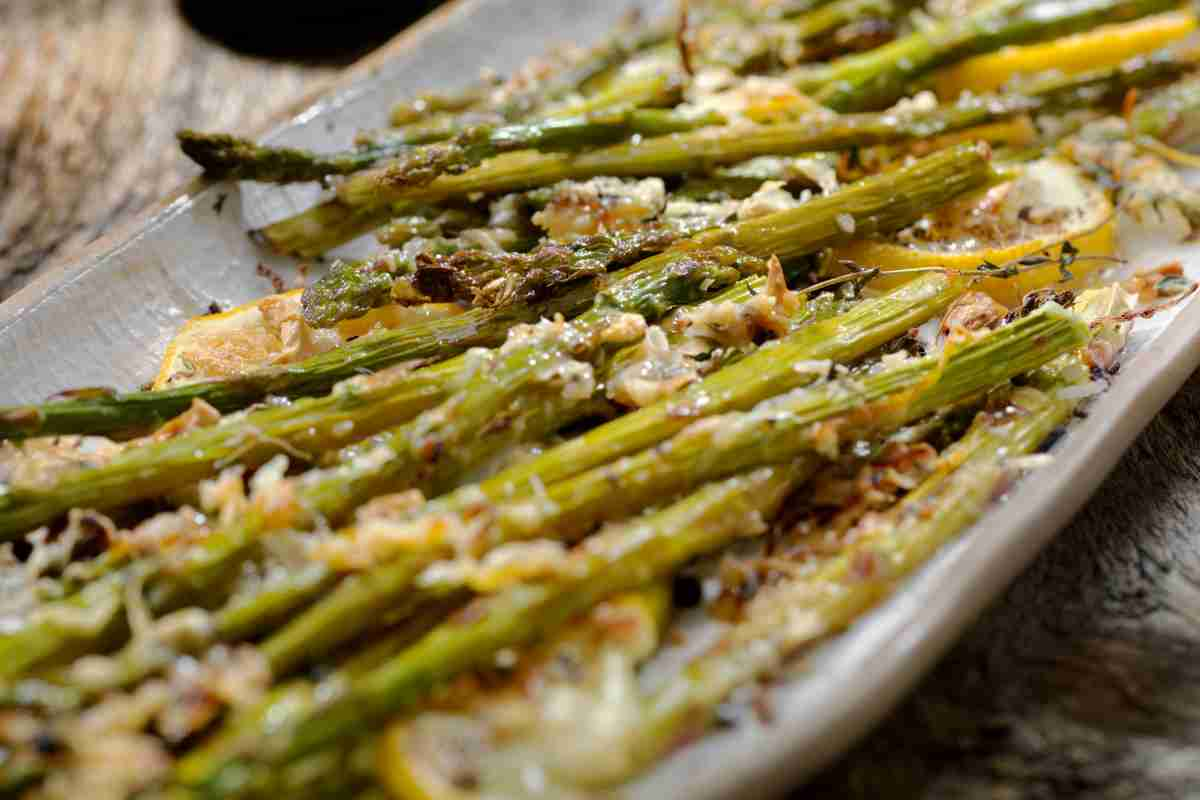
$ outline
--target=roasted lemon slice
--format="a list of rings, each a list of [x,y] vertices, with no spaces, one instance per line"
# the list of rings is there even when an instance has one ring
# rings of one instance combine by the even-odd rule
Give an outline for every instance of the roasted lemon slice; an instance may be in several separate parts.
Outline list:
[[[941,98],[953,98],[963,91],[984,92],[994,91],[1016,76],[1044,72],[1048,66],[1067,74],[1116,65],[1130,58],[1156,50],[1191,33],[1197,26],[1196,16],[1189,10],[1178,10],[1154,15],[1130,22],[1105,25],[1089,31],[1038,44],[1005,47],[993,53],[978,56],[942,70],[934,76],[934,88]]]
[[[834,266],[847,259],[861,266],[881,268],[886,272],[870,284],[877,289],[888,289],[910,279],[911,275],[887,276],[886,271],[933,266],[974,271],[985,262],[1000,265],[1040,251],[1057,258],[1063,241],[1068,241],[1084,256],[1110,256],[1116,251],[1114,209],[1105,192],[1066,161],[1052,157],[1028,164],[1017,178],[943,206],[895,236],[884,240],[863,240],[835,249],[829,256]],[[1004,305],[1015,306],[1029,291],[1053,285],[1077,286],[1105,262],[1084,260],[1070,267],[1075,280],[1062,285],[1058,265],[1048,264],[1007,279],[984,278],[979,287]]]
[[[656,651],[670,616],[670,595],[661,584],[648,590],[616,596],[519,661],[509,683],[473,693],[393,724],[383,737],[376,753],[379,776],[392,797],[402,800],[481,800],[488,798],[574,797],[579,795],[540,770],[553,749],[563,747],[600,748],[594,760],[587,753],[582,756],[589,762],[572,776],[603,768],[604,750],[598,743],[601,732],[585,724],[586,719],[559,740],[547,743],[542,726],[547,703],[559,711],[607,708],[609,718],[617,719],[621,708],[634,715],[639,707],[632,669]],[[551,782],[539,790],[524,781],[525,770],[533,768]],[[614,667],[629,680],[619,689],[612,673]]]
[[[225,312],[200,316],[186,322],[167,346],[153,388],[158,389],[200,380],[233,377],[269,365],[290,363],[334,348],[351,338],[365,334],[377,327],[392,329],[460,313],[463,309],[453,304],[428,304],[416,306],[389,305],[373,310],[363,317],[342,322],[335,328],[327,330],[313,329],[303,322],[300,303],[302,289],[263,297]]]

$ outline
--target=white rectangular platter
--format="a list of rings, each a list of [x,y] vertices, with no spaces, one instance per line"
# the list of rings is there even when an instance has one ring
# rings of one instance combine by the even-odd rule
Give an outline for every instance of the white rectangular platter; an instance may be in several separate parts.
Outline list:
[[[1090,407],[1089,414],[1054,451],[1054,466],[1019,484],[1009,497],[955,544],[946,548],[885,604],[841,636],[810,654],[798,670],[773,690],[774,722],[744,724],[689,746],[621,795],[636,800],[780,796],[838,755],[891,708],[986,605],[994,599],[1086,500],[1131,441],[1200,363],[1200,308],[1195,303],[1140,324],[1133,351],[1110,390]],[[269,282],[255,271],[260,262],[287,276],[294,266],[264,253],[246,235],[246,230],[310,206],[319,189],[195,184],[156,210],[51,270],[0,307],[0,404],[39,400],[66,387],[100,385],[133,388],[150,377],[165,341],[184,319],[204,312],[213,300],[226,307],[271,292]],[[268,141],[324,149],[350,144],[356,130],[383,126],[390,105],[417,92],[462,86],[486,67],[505,73],[558,41],[595,42],[629,9],[626,3],[589,0],[458,0],[409,30],[349,74],[339,90],[266,136]],[[650,18],[668,12],[668,1],[646,0],[642,8]],[[1200,257],[1183,252],[1188,275],[1200,279]],[[1143,253],[1139,267],[1161,263],[1161,258]]]

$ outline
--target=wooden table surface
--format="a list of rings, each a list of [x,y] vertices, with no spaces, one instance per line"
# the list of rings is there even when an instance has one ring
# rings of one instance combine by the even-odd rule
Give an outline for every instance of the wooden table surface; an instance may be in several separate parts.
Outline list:
[[[883,726],[797,797],[1167,798],[1200,796],[1200,400],[1200,380],[1197,373],[1144,433],[1082,513]],[[0,299],[18,289],[51,259],[78,248],[172,189],[195,171],[173,148],[173,131],[184,126],[239,130],[255,130],[276,111],[324,84],[355,53],[347,51],[332,59],[268,60],[233,52],[190,26],[176,3],[165,0],[13,0],[0,4]]]

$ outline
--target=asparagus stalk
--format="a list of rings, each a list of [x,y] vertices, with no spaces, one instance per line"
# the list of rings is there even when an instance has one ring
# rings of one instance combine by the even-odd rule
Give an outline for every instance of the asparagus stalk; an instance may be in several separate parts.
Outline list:
[[[558,387],[538,392],[545,374],[568,356],[579,357],[602,342],[611,342],[613,316],[634,313],[656,317],[666,308],[690,302],[734,281],[744,269],[762,270],[762,262],[719,248],[712,252],[692,251],[660,258],[656,268],[644,268],[625,284],[624,291],[606,294],[592,311],[561,329],[552,326],[544,335],[525,344],[508,345],[500,351],[501,362],[493,369],[482,372],[450,400],[415,421],[373,439],[371,448],[387,448],[389,460],[377,464],[369,452],[362,458],[343,458],[341,467],[305,476],[300,486],[302,508],[334,523],[367,498],[403,486],[419,485],[435,492],[446,487],[447,473],[456,478],[463,464],[478,462],[487,452],[505,444],[539,439],[559,428],[594,411],[596,406],[589,396],[577,397]],[[347,596],[358,597],[364,590],[373,594],[391,586],[390,576],[344,591],[340,587],[315,615],[304,614],[264,644],[263,650],[277,675],[292,670],[299,662],[323,655],[331,645],[345,640],[371,621],[369,616],[353,615],[328,635],[321,632],[331,606],[336,607]],[[429,454],[455,451],[456,457],[431,465],[425,463]],[[323,585],[314,578],[312,585],[284,594],[312,596],[313,588]],[[523,419],[513,409],[531,407]],[[435,473],[413,480],[423,470]],[[394,588],[387,596],[397,600]]]
[[[625,754],[626,773],[606,776],[616,782],[630,779],[682,743],[694,738],[712,723],[717,707],[735,688],[771,676],[785,658],[811,642],[842,629],[893,590],[900,580],[983,515],[1009,471],[1010,459],[1034,450],[1050,432],[1067,420],[1076,403],[1028,387],[1012,393],[1010,406],[1018,412],[981,413],[965,437],[942,454],[941,467],[883,518],[874,523],[842,553],[811,575],[766,588],[748,605],[746,615],[720,644],[691,664],[666,687],[649,698],[636,730],[630,730]]]
[[[336,246],[382,225],[393,215],[407,213],[411,204],[377,204],[368,208],[350,208],[340,204],[329,202],[317,206],[301,214],[279,221],[254,233],[277,252],[303,257],[315,257]],[[546,116],[578,116],[619,108],[625,109],[673,103],[678,97],[679,84],[675,75],[659,75],[631,77],[589,98],[548,111]],[[425,138],[437,141],[462,132],[462,127],[443,133],[440,128]]]
[[[483,482],[430,503],[429,511],[453,511],[477,505],[480,496],[494,500],[514,497],[653,445],[679,432],[698,417],[751,407],[760,400],[812,380],[817,376],[793,369],[795,363],[817,359],[852,360],[880,346],[940,312],[966,288],[965,279],[937,273],[914,281],[877,300],[865,301],[844,315],[808,326],[777,344],[688,388],[678,404],[668,400],[620,418]],[[301,657],[316,650],[313,643],[343,641],[358,630],[349,620],[366,620],[402,593],[425,562],[420,559],[380,567],[366,580],[343,584],[329,600],[316,605],[266,643],[267,650],[278,649],[280,660]],[[777,248],[796,256],[804,241],[813,246],[826,235],[839,236],[836,225],[831,232],[791,230],[763,253]],[[736,228],[744,234],[743,246],[753,251],[760,236],[749,234],[750,221]],[[816,220],[829,197],[804,205]],[[872,218],[860,206],[854,214],[860,225]],[[860,189],[887,175],[856,185]],[[675,413],[679,408],[688,408],[690,416]],[[830,198],[856,190],[850,186]]]
[[[494,368],[469,367],[476,376],[452,397],[408,423],[375,437],[368,448],[352,451],[334,468],[308,473],[295,484],[296,497],[281,524],[304,526],[316,520],[336,523],[367,498],[381,492],[416,485],[439,490],[453,484],[465,468],[512,442],[539,439],[596,409],[591,392],[569,393],[559,386],[545,387],[546,381],[573,371],[562,360],[599,347],[611,340],[607,329],[614,315],[633,313],[656,317],[673,307],[695,301],[738,280],[744,270],[762,270],[762,262],[725,247],[668,253],[626,269],[611,286],[600,293],[593,309],[562,333],[561,340],[537,339],[528,344],[511,344],[489,356],[498,360]],[[183,566],[164,571],[155,565],[135,563],[38,615],[24,628],[0,637],[0,654],[13,653],[0,664],[0,676],[12,677],[96,638],[99,632],[118,639],[123,631],[107,629],[123,602],[121,590],[130,570],[146,570],[156,578],[147,591],[147,604],[155,611],[170,610],[201,597],[211,604],[214,588],[228,579],[271,522],[255,508],[231,526],[217,530],[182,558]],[[277,614],[281,604],[297,605],[323,586],[326,576],[317,573],[275,598],[261,600],[253,614]],[[94,624],[82,630],[59,630],[53,610],[64,608],[98,608],[104,611],[104,625]],[[49,511],[54,494],[24,512],[26,520],[36,510]]]
[[[414,371],[401,367],[379,375],[345,381],[326,397],[303,399],[292,403],[239,413],[209,427],[201,428],[167,440],[132,447],[102,466],[65,473],[52,487],[24,487],[12,484],[0,500],[0,539],[17,536],[75,507],[114,507],[161,494],[210,476],[222,465],[236,463],[255,466],[284,451],[296,458],[317,459],[324,451],[344,445],[411,418],[442,401],[453,390],[463,371],[463,361],[452,360]]]
[[[557,314],[573,317],[591,305],[596,289],[586,284],[539,305],[472,309],[456,317],[419,323],[405,328],[371,334],[336,349],[287,366],[260,370],[230,379],[205,381],[162,390],[142,391],[16,407],[0,408],[0,438],[15,439],[68,433],[99,434],[122,437],[144,433],[186,411],[197,398],[224,412],[235,411],[270,396],[299,397],[323,393],[340,381],[406,361],[447,358],[473,347],[499,345],[510,326]]]
[[[575,155],[522,152],[495,159],[463,175],[449,176],[420,187],[392,180],[388,169],[357,174],[339,189],[339,201],[353,207],[406,200],[436,201],[477,192],[492,193],[521,190],[566,179],[582,180],[599,175],[637,176],[694,173],[763,155],[783,155],[834,150],[926,138],[1045,108],[1073,107],[1112,98],[1130,87],[1163,81],[1195,66],[1195,58],[1184,54],[1166,54],[1154,59],[1138,59],[1120,67],[1074,76],[1050,76],[1030,83],[1022,94],[968,97],[926,113],[866,113],[808,117],[795,122],[756,126],[724,126],[613,146]]]
[[[839,363],[854,360],[939,313],[962,292],[966,282],[943,275],[932,275],[896,289],[883,298],[863,301],[846,313],[808,327],[689,388],[682,396],[626,415],[585,434],[587,445],[578,447],[569,441],[526,463],[516,465],[479,484],[468,486],[427,504],[423,510],[431,515],[453,513],[478,507],[481,499],[497,503],[533,495],[537,487],[549,486],[598,465],[620,462],[619,457],[651,448],[704,416],[753,407],[759,401],[817,379],[817,374],[794,370],[794,364],[826,359]],[[262,648],[273,664],[294,664],[319,655],[354,636],[369,621],[410,592],[416,577],[438,554],[416,553],[377,566],[345,580],[330,594],[266,640]],[[689,414],[673,414],[676,408],[688,409]]]
[[[610,270],[663,251],[687,235],[689,231],[684,227],[662,227],[651,225],[630,233],[604,233],[583,237],[570,243],[547,242],[528,254],[514,253],[494,254],[477,251],[464,251],[448,256],[433,256],[420,260],[413,276],[414,288],[432,300],[468,302],[476,306],[493,307],[515,303],[533,302],[559,287],[584,277],[599,277]]]
[[[545,487],[544,494],[491,509],[488,524],[480,527],[477,539],[480,550],[487,550],[509,541],[549,535],[570,540],[581,536],[598,523],[631,514],[661,498],[690,490],[694,485],[766,463],[777,463],[836,450],[843,441],[869,440],[1035,367],[1084,340],[1087,329],[1064,323],[1064,311],[1054,306],[989,335],[978,344],[957,349],[944,358],[930,356],[862,377],[845,378],[766,401],[750,412],[733,412],[693,424],[663,444]],[[1046,330],[1046,348],[1029,331]],[[990,362],[998,353],[1009,360],[1004,365]],[[1026,342],[1024,350],[1013,342]]]
[[[184,129],[177,132],[177,139],[183,152],[204,170],[206,176],[214,180],[249,180],[262,182],[285,183],[323,180],[328,176],[349,174],[373,166],[382,160],[400,156],[430,135],[426,129],[417,134],[403,132],[377,137],[370,145],[349,150],[324,154],[298,148],[257,144],[252,140],[224,133]]]
[[[390,113],[390,121],[393,126],[400,127],[412,125],[425,119],[430,115],[445,112],[459,112],[466,111],[486,103],[499,80],[498,78],[491,80],[482,80],[456,92],[436,93],[425,93],[395,105]]]
[[[851,326],[816,323],[783,343],[719,372],[688,393],[692,401],[666,402],[617,420],[591,432],[590,448],[577,448],[570,442],[525,465],[518,465],[481,484],[433,502],[426,509],[433,517],[480,506],[480,499],[518,498],[506,507],[520,512],[507,515],[505,503],[489,510],[490,527],[482,527],[478,543],[481,549],[539,534],[566,538],[582,533],[595,522],[636,509],[692,485],[692,481],[737,468],[739,456],[709,442],[714,435],[725,440],[714,423],[697,424],[695,439],[683,434],[667,447],[651,447],[710,411],[709,403],[715,406],[711,413],[753,405],[753,396],[764,398],[814,379],[817,375],[795,371],[793,365],[848,352],[822,349],[828,342],[845,341],[852,353],[856,337]],[[361,579],[345,584],[266,642],[266,649],[303,655],[311,642],[320,641],[324,647],[355,631],[344,627],[347,619],[368,618],[406,591],[433,554],[415,554],[373,568]],[[925,313],[931,315],[950,301],[956,290],[944,283],[937,287],[903,287],[892,295],[918,289],[908,298],[895,297],[890,309],[882,302],[861,317],[892,315],[890,323],[903,330],[921,322],[913,302],[924,294]],[[757,423],[729,427],[745,431],[746,459],[759,458],[765,450],[756,449],[755,437],[777,424],[768,413]],[[912,375],[933,369],[928,362],[917,366],[914,373],[900,372],[902,381],[924,379]],[[811,448],[812,442],[795,436],[784,446]],[[812,398],[838,392],[836,387],[812,392]],[[572,481],[562,480],[594,465],[600,465]],[[670,413],[671,408],[695,411],[695,415]],[[532,487],[544,485],[543,494],[533,497]],[[873,301],[866,302],[846,316],[856,315]],[[892,377],[878,378],[881,392]],[[623,420],[640,416],[641,420],[626,426]],[[860,339],[857,345],[871,350],[871,345]],[[620,459],[622,455],[638,451],[638,455]],[[927,406],[913,405],[914,414]],[[588,455],[596,447],[599,456]],[[905,300],[914,305],[904,310]],[[766,439],[775,442],[775,432]]]
[[[726,123],[726,118],[715,112],[692,113],[647,109],[635,109],[578,117],[559,118],[498,128],[478,126],[461,134],[449,142],[416,148],[393,161],[386,169],[384,178],[391,187],[415,188],[427,185],[440,175],[460,174],[499,154],[522,150],[533,150],[545,153],[569,153],[634,137],[669,135]]]
[[[698,238],[698,246],[706,239],[723,240],[750,252],[799,255],[848,237],[847,226],[865,233],[891,229],[914,219],[929,204],[935,204],[981,184],[987,175],[986,160],[969,146],[921,159],[911,166],[852,185],[831,196],[812,201],[799,209],[749,221],[714,235]],[[839,320],[819,325],[810,342],[822,343],[811,351],[799,347],[793,351],[805,358],[861,355],[932,316],[962,290],[962,285],[939,275],[896,290],[889,298],[855,310]],[[38,616],[20,630],[0,637],[0,654],[13,654],[10,659],[0,659],[0,675],[22,675],[30,664],[57,659],[57,654],[97,641],[100,634],[121,636],[119,623],[115,634],[105,627],[121,606],[120,577],[114,582],[92,584],[79,596],[63,601],[64,607],[105,610],[105,622],[80,631],[58,627],[53,614]],[[247,518],[232,530],[213,537],[188,558],[185,571],[166,585],[184,585],[187,591],[170,589],[159,602],[153,592],[147,596],[152,608],[169,608],[203,592],[204,588],[228,574],[228,567],[254,542],[262,520]],[[634,421],[617,431],[618,440],[595,440],[602,462],[650,445],[682,429],[684,422],[662,404],[621,419]],[[752,370],[743,368],[741,384],[706,381],[688,398],[710,398],[696,408],[728,409],[746,406],[773,393],[771,383]],[[585,452],[577,469],[558,448],[538,460],[551,478],[564,477],[599,463]],[[605,294],[601,307],[618,308],[631,301],[620,282]],[[677,256],[668,253],[653,259],[664,268]],[[521,485],[528,486],[536,471],[522,473]],[[787,369],[783,381],[794,380],[795,370]],[[736,389],[730,400],[722,399],[726,388]],[[344,620],[340,624],[345,631],[353,627]],[[775,350],[781,358],[789,351]],[[375,602],[375,594],[363,602]]]
[[[757,29],[754,35],[732,37],[719,27],[711,32],[703,25],[696,34],[701,43],[697,48],[702,63],[725,67],[740,73],[770,71],[784,64],[813,60],[814,51],[819,52],[828,41],[813,42],[818,39],[828,40],[838,29],[850,24],[885,20],[898,16],[908,3],[891,0],[834,0],[826,4],[794,16],[783,23],[776,23]]]
[[[260,462],[281,448],[336,444],[353,433],[357,439],[394,421],[403,421],[438,402],[465,365],[453,360],[386,381],[377,380],[364,397],[355,391],[356,383],[346,384],[344,391],[326,398],[249,414],[229,425],[222,424],[156,445],[134,448],[103,467],[72,472],[49,488],[23,489],[13,486],[0,500],[0,537],[18,535],[76,507],[114,507],[205,478],[220,461],[234,457]],[[580,321],[584,326],[600,324],[612,310],[656,316],[674,307],[704,298],[706,293],[733,283],[747,266],[761,272],[763,265],[726,248],[695,251],[685,250],[637,265],[618,275],[614,285],[599,293],[593,310]],[[479,419],[480,428],[504,415],[514,394]],[[326,513],[322,502],[317,513]],[[397,469],[402,469],[397,462],[388,462]]]
[[[519,584],[477,601],[456,620],[433,631],[414,646],[351,684],[332,688],[325,702],[280,708],[267,704],[182,760],[176,776],[202,795],[239,794],[284,764],[353,737],[384,716],[412,706],[443,681],[478,664],[502,648],[519,646],[549,633],[576,614],[606,596],[667,574],[686,560],[729,542],[732,530],[747,525],[746,510],[768,519],[785,496],[817,463],[811,459],[793,460],[798,451],[757,442],[758,462],[779,460],[784,463],[711,484],[667,509],[600,535],[576,551],[579,560],[558,579],[538,585]],[[880,415],[892,425],[982,390],[1046,362],[1087,340],[1087,325],[1057,306],[1049,305],[1029,316],[950,352],[939,372],[936,359],[923,359],[881,373],[891,378],[867,393],[868,407],[855,409],[855,402],[810,392],[784,401],[788,407],[762,412],[760,417],[775,419],[799,431],[822,417],[811,415],[822,402],[849,407],[849,427],[879,429]],[[267,718],[273,722],[269,745],[261,734]],[[891,404],[869,403],[891,395]],[[759,485],[747,492],[747,482],[758,479]],[[716,520],[710,515],[717,507],[724,512]],[[669,542],[669,556],[659,550]]]
[[[414,358],[444,358],[473,346],[496,344],[510,325],[560,313],[571,317],[585,310],[597,288],[588,284],[540,305],[471,310],[459,316],[372,335],[288,367],[256,373],[228,381],[210,381],[158,392],[147,392],[0,409],[0,438],[17,438],[58,433],[110,433],[148,428],[181,413],[198,397],[224,411],[235,410],[271,394],[294,396],[319,393],[344,378]],[[692,241],[699,248],[727,244],[755,256],[791,258],[858,236],[893,230],[910,222],[928,209],[988,180],[987,154],[965,145],[934,154],[895,171],[867,179],[795,209],[740,223],[727,229],[697,235]]]
[[[885,516],[860,525],[845,550],[808,573],[765,588],[746,606],[744,616],[722,642],[688,666],[669,686],[650,697],[623,750],[627,772],[608,776],[614,782],[628,780],[680,744],[695,737],[711,723],[717,707],[734,688],[771,676],[786,658],[808,644],[844,628],[890,593],[906,575],[920,567],[935,551],[974,523],[993,502],[997,490],[1010,476],[1013,459],[1035,450],[1052,432],[1068,421],[1081,401],[1059,393],[1064,387],[1086,383],[1091,375],[1076,354],[1066,354],[1028,375],[1029,386],[1012,390],[1000,410],[979,414],[964,437],[944,451],[934,472]],[[1113,287],[1086,293],[1075,306],[1084,319],[1096,327],[1091,337],[1105,339],[1115,351],[1123,347],[1128,326],[1110,321],[1120,301]]]
[[[800,466],[767,468],[711,485],[662,511],[606,534],[606,544],[578,552],[578,577],[558,583],[515,587],[501,595],[484,599],[371,672],[339,686],[327,685],[321,701],[310,695],[305,702],[266,703],[253,714],[231,722],[227,729],[183,758],[176,769],[177,781],[200,797],[247,795],[270,785],[272,770],[304,756],[328,748],[333,741],[358,741],[366,727],[420,701],[433,687],[460,672],[485,662],[502,648],[519,646],[556,631],[570,619],[611,595],[643,586],[694,557],[718,548],[737,537],[763,530],[762,520],[771,518],[804,472]],[[272,736],[261,736],[266,720],[271,720]]]
[[[622,176],[673,175],[704,171],[716,165],[734,163],[763,155],[783,155],[829,150],[931,136],[1031,109],[1031,100],[1025,97],[963,103],[928,114],[898,115],[867,114],[841,117],[813,116],[796,122],[753,126],[724,126],[621,144],[576,154],[524,152],[506,154],[464,174],[444,176],[423,187],[393,182],[388,168],[360,173],[341,186],[336,201],[352,207],[365,207],[408,199],[433,202],[474,193],[492,194],[523,190],[564,180],[583,180],[602,175]]]
[[[353,380],[326,398],[301,400],[285,407],[263,409],[159,444],[135,447],[103,467],[70,473],[52,487],[32,489],[11,488],[0,501],[0,537],[18,535],[74,507],[117,506],[207,477],[219,463],[235,459],[251,465],[261,463],[284,448],[287,452],[323,451],[409,419],[445,398],[465,364],[454,358],[434,367],[368,380]],[[622,290],[620,280],[610,291],[624,292],[616,305],[655,316],[690,299],[691,286],[706,280],[710,289],[722,287],[736,271],[737,257],[716,251],[716,261],[675,257],[671,282],[655,283],[651,290],[634,280],[629,291]],[[546,269],[563,251],[577,258],[576,270],[586,269],[586,256],[607,257],[610,262],[628,262],[646,253],[664,249],[675,238],[672,232],[649,231],[622,237],[597,237],[591,243],[575,247],[546,246],[530,262],[533,266],[522,286],[529,292],[534,285],[563,279]],[[648,263],[626,277],[655,273],[655,266]],[[479,256],[485,261],[505,258],[489,254]],[[601,296],[601,308],[611,308],[611,304]]]
[[[505,126],[473,125],[446,141],[412,146],[408,136],[392,135],[369,146],[327,155],[293,148],[263,146],[228,134],[183,130],[176,134],[185,153],[212,178],[281,183],[321,180],[328,176],[355,173],[387,159],[395,159],[388,172],[390,182],[413,186],[424,185],[442,173],[457,174],[501,153],[527,149],[549,152],[566,152],[618,141],[636,135],[657,136],[724,123],[724,118],[716,113],[691,114],[653,109],[635,109],[590,115],[556,118]]]
[[[799,69],[794,76],[798,87],[806,91],[815,91],[817,99],[831,108],[843,112],[885,107],[909,93],[915,81],[938,67],[1009,45],[1042,41],[1093,27],[1099,24],[1131,20],[1177,7],[1175,0],[1070,0],[1060,3],[1048,3],[1041,0],[994,0],[964,17],[949,19],[863,54],[846,56],[825,66]]]
[[[331,521],[367,498],[388,490],[400,479],[412,486],[411,474],[425,461],[436,462],[437,472],[445,473],[441,452],[487,447],[488,432],[494,430],[523,440],[543,438],[562,424],[593,410],[590,388],[580,398],[556,385],[542,398],[535,391],[549,376],[571,371],[563,359],[594,359],[606,343],[619,342],[621,322],[629,314],[655,318],[673,308],[694,302],[735,282],[747,272],[764,272],[763,260],[745,256],[728,247],[668,252],[633,266],[618,275],[613,285],[599,293],[593,308],[572,323],[543,323],[544,329],[528,337],[523,333],[496,352],[497,365],[481,371],[453,398],[402,427],[373,438],[369,448],[388,447],[390,456],[382,466],[371,463],[371,459],[343,458],[340,467],[305,480],[304,505]],[[527,434],[511,421],[527,407],[546,419],[540,424],[532,424]],[[437,492],[443,480],[430,475],[419,486]],[[459,465],[481,461],[479,454],[467,459],[457,454],[451,463]],[[631,331],[640,339],[640,326]]]
[[[434,502],[432,509],[452,511],[465,505],[469,495],[481,495],[493,501],[526,497],[539,486],[547,486],[651,447],[675,435],[700,418],[750,408],[769,397],[815,382],[818,374],[794,369],[796,363],[830,361],[837,364],[853,361],[938,314],[966,289],[967,281],[955,275],[935,273],[918,278],[878,298],[865,300],[834,318],[808,326],[689,387],[677,396],[625,415],[558,446],[529,461],[512,467],[477,486]]]
[[[619,145],[575,156],[563,154],[511,153],[495,159],[461,176],[447,176],[423,187],[386,186],[386,170],[364,171],[342,187],[340,196],[271,227],[265,234],[279,250],[313,256],[360,233],[365,222],[381,222],[392,206],[406,198],[436,201],[477,192],[498,193],[528,188],[565,179],[583,179],[605,174],[642,175],[705,171],[716,165],[735,163],[758,155],[800,153],[921,139],[968,128],[1021,113],[1110,102],[1131,87],[1160,83],[1196,66],[1194,54],[1171,52],[1150,59],[1134,60],[1121,67],[1077,76],[1051,76],[1032,82],[1022,94],[963,99],[925,115],[853,114],[831,119],[810,119],[758,129],[716,128],[641,142],[637,145]]]
[[[527,90],[515,93],[500,103],[494,110],[500,119],[509,122],[520,121],[535,113],[548,115],[567,109],[578,113],[580,109],[594,109],[618,103],[636,103],[639,96],[634,88],[634,81],[616,81],[580,101],[569,101],[569,96],[587,90],[590,85],[626,62],[633,56],[668,41],[674,32],[668,26],[656,25],[638,28],[635,24],[602,43],[578,61]],[[392,124],[398,124],[394,114]]]
[[[412,265],[404,264],[390,270],[379,270],[379,259],[351,264],[336,264],[332,270],[305,290],[302,301],[305,320],[314,327],[329,327],[342,320],[359,316],[392,300],[394,284],[399,277],[410,282],[422,296],[447,300],[483,300],[476,305],[491,307],[532,302],[547,295],[559,286],[582,277],[593,277],[665,250],[694,231],[684,227],[648,226],[633,232],[604,233],[582,238],[570,243],[546,242],[529,253],[495,253],[483,250],[465,250],[443,255],[434,253],[416,257]]]

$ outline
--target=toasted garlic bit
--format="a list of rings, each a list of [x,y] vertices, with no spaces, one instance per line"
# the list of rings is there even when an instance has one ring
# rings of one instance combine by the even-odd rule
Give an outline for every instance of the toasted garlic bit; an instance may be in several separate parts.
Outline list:
[[[463,556],[452,560],[437,562],[425,570],[418,580],[421,584],[429,586],[466,586],[478,593],[495,593],[518,584],[567,578],[574,575],[568,549],[563,543],[553,540],[541,539],[528,542],[516,542],[502,545],[491,550],[480,559]]]
[[[32,551],[26,561],[24,569],[31,580],[66,568],[71,562],[77,546],[98,534],[108,546],[120,538],[116,526],[110,518],[98,512],[85,509],[73,509],[69,512],[67,526],[52,539],[48,528],[41,528],[29,534],[27,540],[32,547]]]
[[[1121,285],[1114,284],[1081,293],[1074,303],[1073,309],[1090,322],[1093,328],[1093,336],[1083,351],[1083,362],[1087,367],[1111,372],[1118,357],[1125,348],[1133,322],[1124,320],[1124,316],[1138,307],[1138,295],[1128,291]]]
[[[249,482],[251,505],[263,515],[265,525],[270,529],[284,529],[289,527],[299,512],[295,483],[285,477],[289,464],[288,456],[277,455],[257,470]]]
[[[123,800],[157,786],[170,775],[171,759],[165,743],[181,742],[211,723],[223,709],[245,708],[260,701],[270,684],[270,671],[264,659],[253,647],[212,647],[202,660],[186,657],[176,659],[165,678],[147,681],[134,691],[108,693],[101,702],[77,716],[54,726],[54,735],[65,746],[60,760],[36,796],[66,800],[84,797],[100,800]],[[87,669],[83,661],[74,666]]]
[[[244,514],[247,507],[247,499],[243,480],[245,469],[240,465],[224,469],[215,479],[200,481],[199,492],[201,507],[208,514],[217,516],[218,525],[228,527]]]
[[[739,204],[736,214],[737,220],[745,220],[763,216],[797,207],[801,202],[784,188],[786,182],[780,181],[765,181],[757,191]]]
[[[406,552],[441,552],[467,550],[485,527],[485,517],[466,518],[462,514],[425,514],[410,520],[369,516],[359,519],[352,529],[315,544],[311,556],[340,571],[356,571],[365,569]]]
[[[555,186],[554,194],[543,210],[533,215],[532,222],[545,230],[550,238],[561,241],[568,241],[583,236],[606,232],[631,229],[661,214],[666,204],[665,183],[659,178],[649,178],[636,181],[602,177],[583,182],[563,181]]]
[[[969,332],[989,329],[1001,323],[1010,310],[995,300],[989,295],[982,292],[972,291],[965,293],[951,305],[943,317],[939,329],[939,335],[943,340],[957,330]]]
[[[670,395],[699,378],[699,374],[694,364],[677,348],[671,348],[666,335],[660,327],[654,326],[646,331],[645,337],[638,349],[638,357],[622,369],[609,381],[607,392],[609,398],[625,406],[638,408],[650,405],[665,397]]]
[[[278,364],[293,363],[333,349],[341,344],[341,338],[335,330],[314,329],[304,321],[299,298],[295,296],[275,296],[263,300],[259,305],[267,328],[279,341],[279,351],[271,357],[271,363]]]
[[[149,437],[149,441],[156,442],[168,440],[197,429],[214,425],[222,419],[219,411],[201,398],[194,398],[188,410],[165,423]]]
[[[17,444],[10,441],[0,442],[0,483],[29,490],[48,489],[54,487],[60,476],[75,469],[102,466],[124,450],[124,446],[102,437],[92,436],[58,436],[31,439]]]
[[[707,302],[693,309],[683,309],[668,323],[672,331],[683,333],[683,340],[673,347],[663,329],[656,326],[649,329],[633,360],[616,373],[608,387],[608,396],[620,404],[631,407],[645,407],[673,394],[701,377],[702,365],[692,357],[700,353],[709,353],[712,345],[725,348],[744,347],[755,343],[765,336],[779,337],[787,334],[804,301],[801,295],[788,289],[782,268],[777,258],[771,258],[768,263],[766,290],[743,302]]]
[[[753,344],[765,335],[780,337],[790,332],[792,321],[804,302],[802,294],[788,289],[783,271],[778,259],[773,257],[768,263],[766,291],[755,295],[743,302],[704,303],[693,309],[685,309],[675,316],[674,328],[682,331],[686,337],[711,342],[724,347],[741,347]]]
[[[150,517],[130,530],[116,532],[115,540],[121,547],[130,549],[133,553],[151,554],[163,549],[201,542],[211,532],[206,515],[188,506],[184,506],[175,511],[161,512]]]
[[[731,124],[746,123],[751,117],[772,116],[794,117],[802,112],[832,116],[831,112],[803,95],[785,79],[762,76],[741,77],[725,68],[707,68],[699,71],[689,86],[686,103],[677,107],[679,111],[697,113],[716,112],[724,116]]]

